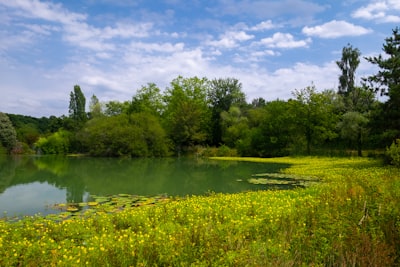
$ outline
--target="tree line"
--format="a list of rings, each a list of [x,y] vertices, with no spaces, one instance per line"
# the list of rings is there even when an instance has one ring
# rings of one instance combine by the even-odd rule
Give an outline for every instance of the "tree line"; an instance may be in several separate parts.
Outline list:
[[[155,83],[150,83],[137,90],[131,100],[102,102],[93,94],[87,106],[85,96],[79,85],[74,86],[70,94],[69,111],[68,116],[40,118],[0,113],[0,137],[3,150],[15,153],[32,150],[45,154],[83,153],[95,156],[111,156],[156,157],[194,153],[201,155],[232,155],[268,157],[298,154],[341,153],[354,149],[360,157],[364,149],[375,150],[383,150],[400,137],[400,37],[399,28],[395,28],[383,45],[383,55],[364,58],[369,62],[377,66],[379,70],[376,74],[362,78],[361,84],[356,84],[356,71],[360,62],[361,52],[349,44],[343,48],[341,58],[336,62],[340,72],[338,89],[318,90],[313,83],[305,88],[293,90],[290,100],[281,100],[267,101],[262,98],[257,98],[248,103],[240,81],[234,78],[220,78],[211,80],[204,78],[179,76],[171,81],[168,87],[162,91]],[[384,101],[377,100],[379,94],[383,96]]]

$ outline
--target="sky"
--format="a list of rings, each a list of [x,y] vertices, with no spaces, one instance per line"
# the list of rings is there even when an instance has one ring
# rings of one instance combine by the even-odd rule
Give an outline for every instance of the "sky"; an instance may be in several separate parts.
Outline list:
[[[384,41],[400,23],[400,0],[328,0],[324,1],[308,0],[106,0],[51,0],[0,0],[0,112],[40,117],[68,115],[69,98],[75,84],[80,86],[88,103],[93,93],[102,102],[131,100],[137,90],[149,83],[155,83],[162,91],[169,87],[172,80],[178,77],[236,78],[240,81],[248,102],[260,96],[270,102],[277,99],[286,100],[293,97],[292,91],[313,85],[320,91],[327,89],[337,90],[339,71],[335,61],[340,60],[343,47],[349,44],[361,51],[361,61],[356,74],[357,80],[377,72],[377,68],[363,58],[381,54]]]

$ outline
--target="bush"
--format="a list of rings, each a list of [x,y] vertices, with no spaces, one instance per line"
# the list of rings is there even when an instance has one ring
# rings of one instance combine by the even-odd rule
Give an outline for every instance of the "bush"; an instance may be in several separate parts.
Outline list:
[[[204,157],[234,157],[238,156],[238,153],[236,149],[231,148],[227,147],[229,146],[223,145],[219,147],[196,147],[195,149],[195,153],[197,156]]]
[[[80,134],[84,147],[87,147],[89,154],[93,156],[109,156],[116,157],[120,156],[143,157],[160,157],[169,155],[169,141],[164,130],[160,124],[158,118],[150,114],[142,113],[136,113],[131,115],[123,114],[110,117],[102,117],[90,120],[83,129]]]
[[[39,138],[37,142],[35,143],[35,147],[38,152],[45,154],[67,154],[69,151],[70,142],[71,134],[70,132],[62,130],[59,131],[47,137],[43,137]]]
[[[390,164],[392,164],[398,167],[400,167],[400,139],[398,139],[392,143],[390,147],[386,149],[386,155]]]

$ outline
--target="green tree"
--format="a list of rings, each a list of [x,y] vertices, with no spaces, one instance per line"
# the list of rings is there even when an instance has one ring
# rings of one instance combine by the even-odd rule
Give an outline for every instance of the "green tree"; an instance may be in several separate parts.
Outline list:
[[[390,132],[392,136],[390,141],[400,137],[400,36],[399,27],[392,30],[392,36],[385,39],[385,43],[383,45],[383,50],[386,54],[384,57],[381,53],[379,56],[371,57],[367,57],[366,60],[371,63],[378,66],[380,69],[377,74],[370,76],[364,79],[376,92],[380,91],[382,95],[386,95],[388,99],[385,104],[382,116],[383,121],[385,121],[384,130],[386,133]]]
[[[59,131],[52,134],[46,137],[41,137],[36,141],[35,146],[36,150],[40,153],[47,154],[66,154],[69,152],[70,148],[70,141],[72,134],[71,132],[64,130],[59,130]]]
[[[258,156],[278,156],[287,155],[292,135],[293,121],[293,115],[290,109],[290,103],[280,100],[276,100],[266,103],[262,110],[264,115],[260,119],[260,123],[256,128],[252,140],[252,145]]]
[[[245,149],[243,142],[247,144],[245,141],[249,134],[248,119],[242,113],[239,107],[235,106],[231,106],[228,112],[226,111],[221,112],[221,125],[223,129],[223,133],[222,140],[224,144],[232,148],[240,146],[241,151]]]
[[[313,85],[300,90],[296,90],[292,93],[295,97],[295,101],[290,101],[291,105],[291,111],[294,115],[297,129],[298,136],[297,140],[300,141],[304,136],[306,145],[306,151],[308,155],[310,155],[312,145],[318,145],[321,147],[324,143],[332,140],[338,136],[335,130],[338,120],[338,114],[335,113],[336,103],[336,95],[333,91],[327,90],[321,93],[316,92],[316,87]]]
[[[353,48],[349,43],[347,46],[342,48],[342,57],[340,61],[336,61],[337,65],[341,71],[341,75],[339,77],[339,93],[346,96],[350,94],[354,90],[355,84],[355,73],[358,66],[360,62],[359,58],[361,54],[357,48]]]
[[[372,90],[369,89],[365,86],[359,87],[355,85],[355,72],[360,62],[359,58],[361,54],[357,48],[353,48],[349,43],[342,51],[342,56],[341,60],[336,62],[341,71],[341,75],[339,77],[339,88],[338,93],[343,97],[343,110],[344,114],[338,124],[341,133],[341,137],[350,141],[350,143],[357,143],[358,156],[362,156],[362,145],[365,133],[368,131],[367,126],[369,110],[374,102],[375,95]]]
[[[371,116],[371,111],[376,105],[375,95],[372,90],[364,86],[362,87],[357,87],[356,85],[348,95],[343,97],[344,105],[344,112],[338,125],[341,135],[342,139],[349,140],[352,144],[356,143],[357,150],[358,156],[362,156],[362,148],[370,128],[369,123]],[[354,125],[350,124],[354,122]]]
[[[251,105],[253,108],[264,107],[266,104],[267,103],[265,99],[261,97],[255,99],[253,99],[251,103]]]
[[[102,108],[102,106],[98,98],[93,94],[90,101],[89,106],[89,118],[93,118],[98,117],[103,115]]]
[[[125,113],[109,117],[99,117],[87,122],[81,134],[84,145],[92,156],[120,156],[147,157],[164,156],[168,155],[168,147],[169,143],[164,130],[161,126],[159,119],[151,114],[141,113],[136,113],[129,115]]]
[[[25,143],[29,146],[31,146],[37,141],[40,136],[39,130],[37,128],[35,124],[30,123],[24,125],[18,129],[17,130],[17,136],[19,141]]]
[[[341,132],[341,136],[344,138],[356,143],[357,147],[358,156],[362,156],[362,146],[363,140],[368,132],[366,127],[369,121],[368,118],[359,112],[351,111],[344,114],[343,115],[340,122],[339,121],[338,126]]]
[[[73,91],[71,91],[70,95],[69,114],[70,118],[74,121],[77,127],[80,127],[87,119],[87,115],[85,111],[86,100],[84,94],[83,94],[79,85],[75,85]]]
[[[205,144],[205,143],[209,136],[209,129],[210,119],[209,104],[207,98],[209,87],[209,81],[205,78],[200,79],[196,77],[186,78],[180,76],[171,82],[171,87],[166,89],[164,95],[165,107],[165,111],[163,115],[165,126],[169,136],[175,145],[175,150],[178,154],[182,151],[186,150],[193,146]]]
[[[242,90],[242,84],[236,79],[230,78],[219,79],[215,79],[211,81],[208,97],[209,98],[212,112],[211,117],[212,115],[212,144],[216,146],[220,145],[222,140],[222,135],[221,114],[223,111],[228,112],[231,106],[236,106],[240,108],[244,107],[246,104],[246,99],[245,95]]]
[[[16,146],[17,142],[17,135],[15,130],[8,116],[4,113],[0,112],[0,144],[5,148],[8,153],[10,153],[12,149]]]
[[[122,114],[127,114],[129,113],[130,103],[129,101],[120,102],[118,101],[110,101],[105,104],[105,112],[104,110],[105,115],[110,116],[114,116]]]
[[[130,108],[130,112],[133,113],[144,112],[149,113],[156,116],[161,116],[164,108],[163,102],[162,95],[159,88],[153,83],[148,83],[148,85],[143,87],[137,91],[135,95],[133,96]]]

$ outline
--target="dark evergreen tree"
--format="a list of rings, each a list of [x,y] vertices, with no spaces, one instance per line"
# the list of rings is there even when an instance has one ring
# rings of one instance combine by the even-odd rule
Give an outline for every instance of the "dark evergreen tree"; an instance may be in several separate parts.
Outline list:
[[[384,129],[386,137],[389,137],[387,141],[391,143],[393,139],[400,137],[400,31],[399,27],[396,27],[392,32],[392,36],[385,39],[385,43],[383,45],[383,50],[386,54],[384,57],[381,53],[379,56],[371,57],[367,57],[366,60],[373,64],[378,66],[380,69],[377,74],[370,76],[363,81],[367,82],[377,92],[381,91],[381,95],[386,95],[388,99],[385,104],[382,115],[385,122]]]

